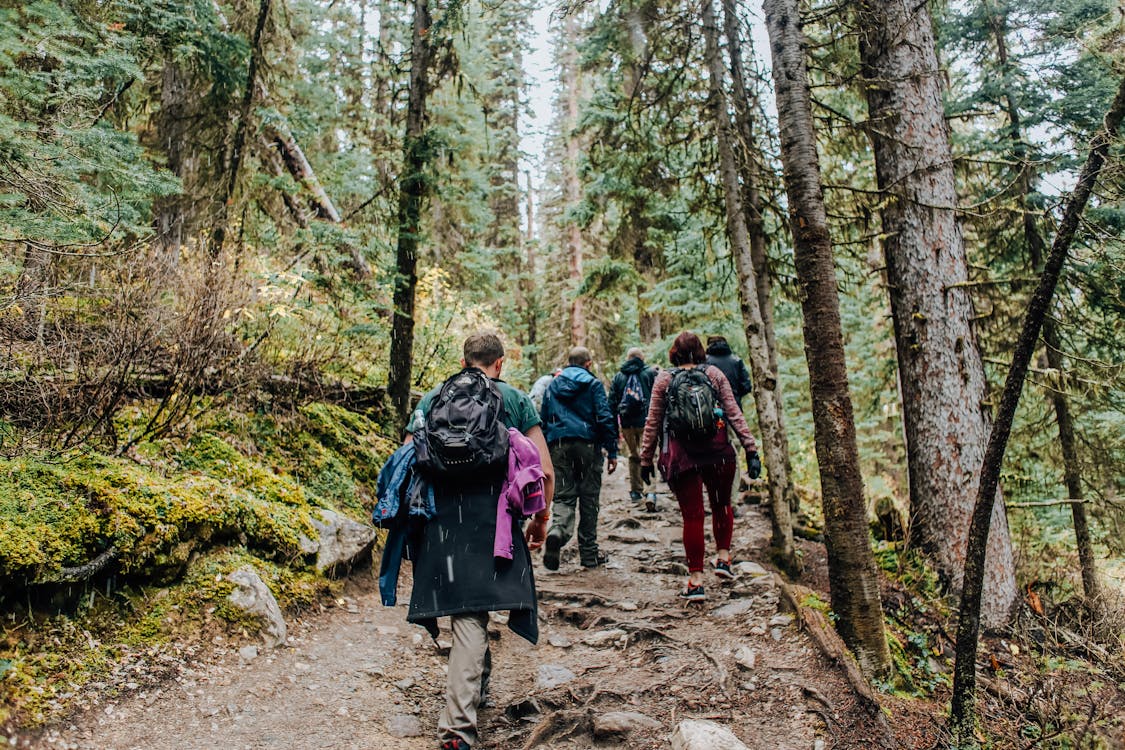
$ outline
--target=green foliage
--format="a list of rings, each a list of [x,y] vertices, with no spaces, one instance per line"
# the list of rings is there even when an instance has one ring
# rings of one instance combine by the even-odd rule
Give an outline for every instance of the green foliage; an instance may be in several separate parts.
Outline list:
[[[133,39],[122,30],[117,7],[97,8],[88,16],[69,5],[51,0],[38,0],[28,3],[0,4],[0,175],[0,237],[8,241],[28,240],[48,246],[75,246],[148,234],[153,199],[176,191],[177,181],[147,160],[134,135],[115,129],[104,114],[142,73],[133,51]]]

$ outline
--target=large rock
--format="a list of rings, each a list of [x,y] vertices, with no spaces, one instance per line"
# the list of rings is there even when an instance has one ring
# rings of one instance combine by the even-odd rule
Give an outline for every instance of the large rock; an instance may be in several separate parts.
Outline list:
[[[305,554],[317,554],[315,567],[319,572],[341,565],[348,566],[371,548],[376,536],[375,529],[329,509],[316,509],[311,520],[318,534],[318,539],[311,539],[303,535],[299,539],[300,551]]]
[[[256,571],[251,566],[246,566],[229,574],[227,579],[236,584],[236,589],[229,594],[228,600],[233,606],[251,615],[259,617],[262,622],[262,634],[267,646],[274,647],[286,644],[287,627],[279,606],[274,596]]]
[[[714,722],[702,720],[684,720],[679,723],[671,738],[671,743],[673,750],[750,750],[747,746],[743,743],[727,728]]]

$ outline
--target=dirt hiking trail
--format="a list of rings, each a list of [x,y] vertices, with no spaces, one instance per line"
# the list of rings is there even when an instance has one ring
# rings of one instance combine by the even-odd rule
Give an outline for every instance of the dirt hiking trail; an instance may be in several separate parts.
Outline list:
[[[845,680],[780,608],[777,581],[758,563],[769,536],[769,521],[756,506],[741,506],[733,544],[739,577],[724,585],[709,577],[705,604],[689,606],[675,598],[685,576],[679,512],[663,484],[658,512],[648,514],[628,500],[625,465],[603,485],[599,541],[611,557],[608,566],[588,571],[578,565],[574,542],[566,545],[559,572],[544,571],[537,555],[536,572],[541,604],[541,641],[534,648],[495,618],[491,630],[494,669],[488,703],[481,713],[479,750],[531,748],[667,748],[678,722],[688,718],[707,719],[730,728],[749,748],[808,750],[879,747],[878,733]],[[337,607],[290,622],[289,645],[269,651],[227,639],[215,644],[212,654],[157,686],[114,698],[93,696],[91,710],[18,745],[89,750],[169,750],[182,748],[226,750],[436,749],[436,721],[443,702],[448,621],[437,646],[421,628],[405,622],[410,576],[400,581],[399,607],[383,608],[370,572],[357,573]],[[807,545],[806,565],[823,564],[823,547]],[[708,555],[714,551],[708,522]]]

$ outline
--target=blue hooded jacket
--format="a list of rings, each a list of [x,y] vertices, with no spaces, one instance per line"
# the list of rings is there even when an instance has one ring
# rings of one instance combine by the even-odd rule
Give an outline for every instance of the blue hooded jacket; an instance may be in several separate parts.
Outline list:
[[[546,392],[540,414],[546,439],[550,443],[569,438],[592,442],[606,451],[609,459],[616,459],[618,437],[616,417],[610,408],[604,387],[589,371],[582,367],[569,366],[552,381]]]

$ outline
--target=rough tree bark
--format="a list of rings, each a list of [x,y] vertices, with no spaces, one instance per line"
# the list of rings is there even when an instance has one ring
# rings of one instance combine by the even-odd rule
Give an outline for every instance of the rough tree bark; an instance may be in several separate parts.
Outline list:
[[[719,49],[719,32],[711,0],[703,0],[703,22],[713,124],[716,131],[726,212],[726,227],[739,283],[740,307],[749,348],[749,360],[754,380],[754,396],[769,481],[772,533],[771,540],[772,553],[777,563],[791,575],[800,571],[800,563],[794,549],[789,504],[781,489],[789,483],[781,447],[785,439],[777,403],[769,394],[777,382],[769,370],[769,358],[761,312],[758,300],[748,232],[743,209],[733,146],[733,137],[724,88],[724,69]]]
[[[566,140],[563,173],[564,201],[568,211],[575,210],[581,199],[581,187],[578,171],[578,160],[581,147],[578,132],[580,74],[577,49],[578,27],[574,11],[565,14],[564,29],[565,50],[562,61],[562,73],[565,101],[565,114],[563,120],[563,130]],[[571,347],[586,343],[587,331],[583,300],[577,292],[583,277],[583,245],[582,230],[573,216],[568,216],[565,230],[566,244],[571,292],[574,296],[571,302],[569,317],[569,336]]]
[[[433,54],[431,35],[432,22],[428,0],[414,0],[414,10],[411,52],[410,84],[403,150],[404,154],[398,204],[398,230],[388,390],[393,413],[404,426],[408,418],[411,405],[411,377],[414,335],[415,296],[417,281],[417,253],[421,228],[422,211],[431,189],[426,173],[428,160],[426,137],[427,103],[430,91],[430,71]]]
[[[897,0],[864,0],[858,4],[861,62],[869,113],[868,133],[873,144],[879,190],[885,195],[882,217],[886,266],[902,391],[911,502],[911,539],[925,551],[954,591],[960,591],[966,544],[966,533],[988,428],[984,369],[971,323],[973,308],[967,287],[967,263],[957,209],[954,174],[929,8],[926,3],[902,3]],[[984,620],[990,628],[1005,624],[1017,595],[1012,548],[1002,502],[997,494],[992,525]]]
[[[784,421],[783,399],[778,374],[778,358],[773,309],[771,275],[767,258],[767,244],[761,192],[761,165],[764,159],[754,128],[754,113],[757,108],[757,95],[747,84],[743,69],[742,44],[739,31],[740,25],[734,0],[723,0],[724,27],[733,88],[735,117],[741,148],[736,150],[738,166],[742,182],[743,203],[749,235],[751,255],[755,277],[755,287],[762,315],[765,337],[769,355],[768,366],[775,385],[767,394],[776,401],[775,407],[782,425],[780,449],[788,480],[792,475],[790,452]],[[799,511],[799,498],[790,480],[780,489],[794,515]]]
[[[959,611],[950,724],[954,748],[978,748],[975,732],[976,716],[975,692],[977,647],[981,622],[981,602],[985,576],[986,544],[993,515],[992,509],[1007,443],[1027,372],[1060,275],[1083,212],[1125,116],[1125,79],[1122,80],[1101,129],[1093,140],[1088,157],[1074,189],[1067,200],[1057,234],[1046,260],[1041,277],[1028,305],[988,442],[971,520],[963,582],[963,593]]]
[[[796,0],[765,0],[763,7],[770,40],[778,112],[781,153],[795,253],[795,267],[801,289],[805,351],[810,378],[816,450],[821,486],[832,608],[838,616],[836,628],[869,679],[885,676],[891,665],[884,629],[877,571],[870,544],[863,487],[847,373],[835,267],[819,167],[806,64],[806,43]]]

